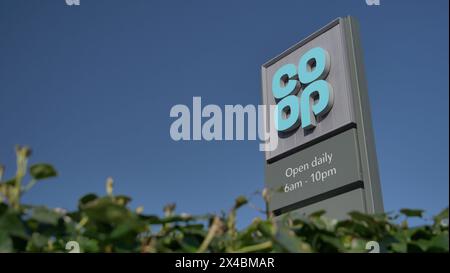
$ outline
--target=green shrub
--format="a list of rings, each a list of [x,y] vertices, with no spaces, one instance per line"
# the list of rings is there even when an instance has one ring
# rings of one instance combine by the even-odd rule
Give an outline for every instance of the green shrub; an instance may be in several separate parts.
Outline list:
[[[79,199],[77,210],[70,212],[64,210],[23,204],[20,200],[22,195],[39,182],[57,175],[57,171],[49,164],[37,164],[27,167],[27,162],[31,153],[28,147],[16,147],[17,169],[15,177],[8,180],[2,180],[4,167],[0,166],[0,252],[67,252],[66,247],[76,242],[82,252],[283,252],[367,252],[366,247],[373,241],[377,242],[383,252],[449,252],[448,225],[448,208],[433,218],[431,223],[409,228],[407,220],[410,216],[424,219],[422,210],[401,209],[399,214],[368,215],[357,212],[350,213],[347,220],[338,221],[326,218],[323,211],[316,212],[304,219],[290,219],[288,214],[276,220],[268,213],[266,219],[256,218],[245,228],[240,230],[236,229],[236,214],[239,208],[248,204],[246,197],[238,197],[230,211],[221,215],[208,214],[195,216],[175,213],[175,204],[170,204],[163,208],[164,216],[144,214],[142,207],[133,211],[129,209],[130,197],[113,194],[113,179],[107,179],[105,196],[87,194]],[[32,179],[28,184],[22,184],[27,172]],[[264,191],[263,198],[267,201],[267,195]],[[405,218],[401,223],[399,217]]]

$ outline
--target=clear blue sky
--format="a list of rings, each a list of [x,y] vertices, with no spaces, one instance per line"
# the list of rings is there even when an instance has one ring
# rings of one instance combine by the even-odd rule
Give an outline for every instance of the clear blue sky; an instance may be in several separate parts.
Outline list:
[[[170,1],[81,0],[79,7],[67,7],[64,0],[33,1],[5,0],[0,3],[0,161],[8,167],[7,175],[12,177],[15,167],[14,144],[29,144],[33,149],[32,162],[51,162],[59,170],[60,176],[39,185],[24,198],[26,202],[74,209],[79,196],[89,192],[103,193],[106,176],[115,177],[115,191],[134,197],[133,206],[143,205],[146,212],[159,212],[164,204],[175,201],[180,211],[193,213],[214,212],[229,208],[237,195],[251,193],[263,187],[263,156],[256,141],[226,142],[174,142],[169,136],[170,108],[176,104],[192,104],[192,96],[202,96],[203,104],[257,104],[261,102],[260,65],[337,17],[351,15],[359,19],[360,24],[385,207],[388,212],[405,207],[425,209],[432,214],[449,205],[449,96],[448,1],[382,1],[379,7],[367,7],[365,0],[343,1],[229,1]],[[239,216],[244,224],[259,214],[247,207]],[[260,197],[253,197],[256,204],[261,205]]]

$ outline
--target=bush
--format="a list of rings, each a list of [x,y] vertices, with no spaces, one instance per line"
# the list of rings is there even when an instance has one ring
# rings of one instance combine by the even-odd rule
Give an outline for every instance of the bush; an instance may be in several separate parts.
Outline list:
[[[267,219],[256,218],[245,228],[239,231],[236,227],[236,214],[239,208],[247,204],[247,198],[243,196],[237,198],[229,212],[221,215],[208,214],[195,216],[175,213],[175,204],[169,204],[163,208],[164,216],[144,214],[142,207],[132,211],[128,206],[131,200],[128,196],[113,194],[113,180],[109,177],[106,183],[106,195],[87,194],[79,199],[77,210],[70,212],[64,210],[23,204],[20,200],[22,195],[29,190],[38,182],[56,176],[57,172],[50,164],[36,164],[27,169],[27,162],[31,152],[28,147],[16,147],[17,169],[16,176],[8,180],[2,180],[4,167],[0,166],[0,252],[66,252],[70,249],[85,252],[271,252],[366,252],[369,246],[380,247],[383,252],[449,252],[448,225],[448,208],[433,218],[432,223],[414,227],[408,227],[408,217],[419,217],[423,219],[423,210],[400,209],[399,214],[366,215],[359,212],[351,212],[347,220],[338,221],[326,218],[323,211],[316,212],[303,219],[292,219],[287,215],[280,217],[277,221],[267,212]],[[27,185],[22,184],[27,170],[32,179]],[[267,199],[267,194],[263,193],[263,198]]]

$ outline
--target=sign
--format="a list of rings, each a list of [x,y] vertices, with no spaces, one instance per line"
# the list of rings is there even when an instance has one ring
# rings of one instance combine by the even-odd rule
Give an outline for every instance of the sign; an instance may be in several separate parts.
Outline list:
[[[364,74],[357,25],[353,17],[337,18],[321,29],[295,45],[262,66],[262,80],[263,104],[276,106],[267,108],[267,114],[274,117],[275,124],[270,124],[270,118],[265,121],[265,126],[274,126],[278,133],[278,145],[274,150],[265,152],[266,185],[270,193],[269,208],[277,215],[288,212],[295,214],[304,214],[313,210],[326,209],[330,217],[343,218],[351,209],[370,213],[383,212],[381,193],[367,91]]]

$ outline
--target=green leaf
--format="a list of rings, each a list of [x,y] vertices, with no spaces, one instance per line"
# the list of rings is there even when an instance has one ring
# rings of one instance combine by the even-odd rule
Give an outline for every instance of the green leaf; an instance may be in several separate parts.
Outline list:
[[[397,243],[392,243],[391,247],[393,252],[396,253],[406,253],[407,251],[407,244],[404,242],[395,242]]]
[[[90,194],[87,194],[80,198],[78,204],[79,202],[79,206],[82,206],[88,204],[90,202],[95,200],[99,198],[96,194],[92,193],[88,193]]]
[[[401,209],[400,212],[401,213],[406,216],[409,217],[420,217],[420,219],[423,215],[423,212],[425,211],[418,209]]]
[[[114,198],[118,204],[125,206],[130,202],[131,202],[132,199],[130,197],[123,195],[118,195],[114,197]]]
[[[16,177],[12,178],[6,181],[0,183],[0,185],[14,186],[16,182],[16,178],[14,178]]]
[[[0,233],[3,233],[8,234],[12,236],[16,236],[22,238],[27,238],[26,230],[24,225],[20,218],[20,217],[21,216],[11,209],[9,209],[1,216],[0,217]]]
[[[439,226],[441,225],[445,226],[443,222],[443,220],[447,219],[447,228],[448,226],[449,212],[449,208],[446,208],[433,218],[434,220],[435,226]]]
[[[31,166],[30,169],[30,173],[33,178],[37,180],[39,180],[57,176],[57,172],[53,167],[52,165],[43,163],[39,163],[41,164],[36,164]]]
[[[13,243],[11,239],[8,234],[0,232],[0,253],[4,253],[13,252]]]
[[[45,207],[41,206],[37,207],[32,208],[31,218],[41,223],[46,224],[57,225],[58,221],[61,216],[56,212]]]
[[[326,247],[327,251],[325,252],[336,252],[344,249],[344,246],[339,238],[339,237],[323,234],[320,235],[320,239],[321,239],[323,244],[326,244]]]
[[[145,215],[141,214],[137,216],[142,220],[148,223],[149,224],[161,224],[162,222],[160,218],[158,216],[154,215]]]
[[[335,228],[336,230],[346,234],[351,234],[351,235],[360,237],[365,238],[369,238],[373,237],[374,231],[367,226],[367,225],[357,222],[349,220],[345,220],[338,223]]]
[[[386,227],[383,222],[379,223],[376,221],[372,215],[370,215],[355,211],[349,213],[353,221],[352,222],[356,224],[360,224],[366,227],[367,231],[368,231],[373,235],[380,234],[385,227]],[[361,230],[359,226],[359,230],[362,231],[362,228]]]
[[[235,203],[234,208],[237,209],[244,205],[248,203],[248,201],[246,197],[244,196],[240,196],[235,199]]]
[[[6,211],[7,213],[8,207],[6,204],[2,203],[0,203],[0,216],[2,216]]]
[[[282,228],[283,229],[279,229],[275,235],[275,239],[276,243],[280,245],[284,250],[285,251],[292,253],[297,253],[304,252],[301,246],[302,246],[302,242],[299,238],[295,236],[293,232],[291,233],[288,229]]]
[[[145,231],[145,227],[144,223],[137,220],[138,219],[132,219],[134,220],[124,222],[120,224],[111,232],[110,237],[113,239],[118,239],[125,236],[130,235],[134,237],[139,233],[140,233]]]
[[[196,252],[199,247],[201,243],[193,236],[185,236],[177,243],[179,243],[183,251],[184,252],[188,253],[192,253]]]
[[[314,212],[310,214],[309,213],[309,218],[319,218],[325,214],[327,212],[324,210],[320,210],[315,212]]]
[[[47,245],[49,238],[46,236],[42,236],[44,235],[35,232],[35,233],[32,234],[31,241],[31,245],[30,247],[32,251],[39,251]]]
[[[272,236],[273,232],[273,226],[271,222],[267,221],[263,221],[258,224],[258,230],[265,236],[269,238]]]
[[[81,210],[86,213],[90,221],[98,221],[103,223],[112,224],[122,223],[123,222],[129,220],[131,213],[127,208],[120,205],[114,203],[112,199],[108,197],[102,197],[104,198],[99,198],[89,202],[81,207]]]
[[[407,244],[407,248],[406,252],[409,253],[419,253],[424,252],[424,248],[426,248],[426,247],[423,243],[421,244],[417,242],[410,242],[408,243]]]
[[[431,239],[432,235],[429,228],[425,227],[418,227],[414,228],[411,228],[410,231],[410,236],[411,240],[427,240]]]
[[[354,220],[362,222],[365,222],[368,226],[375,225],[377,224],[375,220],[372,216],[356,211],[355,211],[348,213],[351,217]]]
[[[430,239],[428,249],[429,251],[438,252],[438,251],[445,252],[449,252],[449,237],[448,233],[446,234],[439,234],[436,236],[431,240]]]
[[[79,243],[81,252],[89,252],[93,253],[98,252],[100,251],[99,242],[98,244],[98,239],[92,239],[79,236],[81,237],[77,237],[75,241]]]

